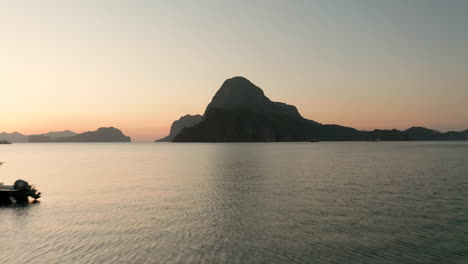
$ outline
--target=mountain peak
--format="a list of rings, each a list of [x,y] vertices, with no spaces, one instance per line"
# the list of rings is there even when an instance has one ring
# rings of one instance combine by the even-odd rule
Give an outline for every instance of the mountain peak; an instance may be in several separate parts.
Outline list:
[[[242,76],[236,76],[225,80],[222,86],[227,86],[231,88],[238,88],[236,89],[243,88],[249,88],[254,89],[256,88],[262,90],[259,88],[246,78]]]
[[[288,116],[292,118],[303,119],[302,117],[294,106],[278,102],[273,102],[264,94],[263,90],[251,82],[246,77],[238,76],[226,80],[222,85],[206,108],[204,115],[206,117],[207,113],[212,109],[220,109],[231,110],[235,109],[240,110],[246,110],[258,113],[280,113]]]
[[[262,90],[244,77],[238,76],[226,80],[221,86],[206,109],[205,114],[212,108],[235,109],[253,109],[264,108],[266,104],[271,103],[271,102],[264,94]]]

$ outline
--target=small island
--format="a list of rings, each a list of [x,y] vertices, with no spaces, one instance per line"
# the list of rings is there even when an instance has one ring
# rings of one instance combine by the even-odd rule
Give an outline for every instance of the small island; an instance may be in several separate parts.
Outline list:
[[[7,132],[0,133],[0,138],[4,139],[0,141],[0,144],[11,144],[11,142],[22,142],[37,143],[60,142],[131,142],[131,138],[127,136],[120,130],[116,128],[112,127],[102,127],[94,131],[90,131],[82,133],[76,133],[70,130],[60,131],[51,132],[43,134],[28,135],[24,135],[17,132],[11,133],[5,133]]]
[[[47,136],[43,136],[45,141],[49,140],[49,142],[131,142],[131,138],[123,134],[121,130],[113,127],[102,127],[94,131],[90,131],[70,136],[61,137],[57,138],[52,138]]]

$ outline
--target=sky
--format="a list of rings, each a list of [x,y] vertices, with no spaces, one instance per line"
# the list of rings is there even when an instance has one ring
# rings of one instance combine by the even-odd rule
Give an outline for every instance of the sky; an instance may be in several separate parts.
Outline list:
[[[468,129],[468,0],[391,0],[373,0],[215,1],[73,0],[29,0],[22,1],[0,0],[0,127],[0,131],[34,134],[68,129],[78,132],[93,130],[103,126],[116,126],[135,141],[150,141],[167,135],[172,122],[185,114],[203,114],[206,106],[225,79],[235,76],[244,76],[263,89],[269,99],[295,105],[304,117],[326,124],[339,124],[361,129],[390,128],[405,129],[412,126],[424,126],[443,131]]]

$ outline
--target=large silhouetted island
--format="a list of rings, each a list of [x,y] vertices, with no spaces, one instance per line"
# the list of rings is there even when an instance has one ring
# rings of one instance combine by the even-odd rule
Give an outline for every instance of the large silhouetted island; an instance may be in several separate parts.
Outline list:
[[[262,90],[244,77],[235,77],[225,81],[208,105],[202,118],[192,119],[190,123],[185,123],[179,133],[175,135],[176,131],[171,128],[171,134],[163,139],[178,142],[264,142],[325,141],[406,140],[463,140],[468,139],[468,131],[441,133],[437,131],[420,127],[414,127],[404,131],[394,130],[385,130],[363,131],[348,127],[322,124],[302,117],[295,106],[271,101]],[[173,127],[180,121],[174,122]]]

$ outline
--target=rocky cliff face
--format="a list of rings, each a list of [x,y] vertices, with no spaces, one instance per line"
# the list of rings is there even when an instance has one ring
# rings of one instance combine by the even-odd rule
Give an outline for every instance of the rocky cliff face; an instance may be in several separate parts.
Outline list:
[[[172,141],[174,137],[178,135],[183,128],[187,127],[191,127],[199,123],[203,120],[203,116],[199,115],[186,115],[173,122],[172,126],[171,124],[170,134],[162,139],[156,140],[156,142],[168,142]]]
[[[305,141],[310,140],[307,131],[311,133],[311,127],[305,121],[291,118],[287,115],[279,113],[269,113],[257,112],[246,109],[235,109],[213,108],[206,113],[205,120],[193,127],[185,128],[175,137],[173,141],[178,142],[253,142],[276,141]]]
[[[271,101],[264,93],[261,89],[243,77],[235,77],[225,81],[215,95],[207,107],[204,116],[204,120],[192,127],[185,128],[172,140],[178,142],[252,142],[275,141],[307,141],[316,137],[321,132],[317,128],[321,125],[314,121],[304,119],[299,113],[296,107],[288,104]]]
[[[303,119],[295,106],[277,102],[272,102],[268,97],[267,98],[262,90],[247,79],[243,77],[235,77],[225,81],[222,85],[206,108],[204,116],[208,115],[208,111],[215,108],[232,110],[237,109],[249,110],[258,113],[275,113],[288,116],[295,119]]]

